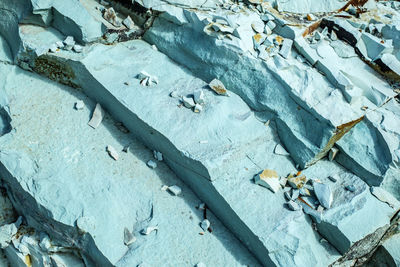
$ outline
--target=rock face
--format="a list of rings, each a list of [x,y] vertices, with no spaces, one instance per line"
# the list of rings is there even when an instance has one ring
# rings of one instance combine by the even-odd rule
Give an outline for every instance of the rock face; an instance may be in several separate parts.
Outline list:
[[[163,265],[220,266],[324,266],[363,262],[398,266],[397,235],[391,235],[399,219],[396,215],[400,207],[400,176],[399,35],[400,7],[396,1],[317,1],[231,1],[95,1],[5,0],[0,3],[0,77],[0,176],[2,186],[14,209],[8,220],[0,223],[0,247],[12,266],[159,266]]]

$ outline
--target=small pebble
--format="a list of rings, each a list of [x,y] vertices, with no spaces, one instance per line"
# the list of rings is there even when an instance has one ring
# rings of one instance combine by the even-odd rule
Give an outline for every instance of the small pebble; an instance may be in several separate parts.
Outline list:
[[[210,227],[210,223],[208,219],[204,219],[200,224],[200,226],[204,231],[208,231],[206,230]]]
[[[168,189],[168,191],[172,193],[173,195],[177,196],[177,195],[181,194],[182,190],[179,186],[175,185],[171,186],[169,186]]]
[[[78,100],[80,101],[75,102],[75,106],[74,106],[76,110],[82,110],[84,107],[84,102],[82,100]]]
[[[83,51],[83,47],[79,45],[75,45],[74,44],[73,49],[75,52],[80,53]]]
[[[336,175],[331,175],[327,177],[333,182],[336,182],[338,180],[338,176]]]
[[[155,169],[157,167],[157,163],[152,160],[150,160],[147,162],[147,166],[153,169]]]
[[[291,200],[286,203],[289,209],[289,210],[296,211],[301,209],[301,206],[295,202]]]
[[[145,235],[149,235],[150,233],[154,231],[158,231],[158,227],[156,226],[152,227],[147,227],[147,228],[142,230],[141,233],[141,234]]]
[[[106,148],[109,155],[111,157],[115,160],[118,160],[119,156],[116,149],[113,146],[109,145],[108,144],[107,148]]]
[[[153,153],[154,158],[159,161],[163,161],[163,154],[160,152],[154,150]]]

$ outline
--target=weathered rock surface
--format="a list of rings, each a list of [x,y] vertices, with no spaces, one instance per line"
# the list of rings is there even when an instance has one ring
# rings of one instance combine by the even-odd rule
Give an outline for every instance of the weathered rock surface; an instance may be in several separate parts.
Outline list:
[[[320,266],[352,264],[369,261],[397,265],[396,235],[388,236],[396,226],[400,195],[400,112],[398,96],[400,56],[398,42],[400,7],[395,1],[364,1],[368,3],[333,1],[218,1],[182,0],[99,1],[6,0],[0,3],[0,73],[7,74],[0,77],[0,176],[16,212],[22,216],[22,225],[13,224],[17,218],[6,222],[1,242],[8,260],[16,266],[63,266],[108,266],[211,265]]]

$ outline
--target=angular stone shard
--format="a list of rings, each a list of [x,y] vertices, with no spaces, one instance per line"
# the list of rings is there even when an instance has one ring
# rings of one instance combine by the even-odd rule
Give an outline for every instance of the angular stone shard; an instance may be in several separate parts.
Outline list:
[[[278,144],[277,144],[274,149],[274,153],[279,155],[288,156],[290,155],[282,145]]]
[[[274,193],[276,193],[281,188],[279,180],[279,177],[276,171],[268,169],[266,169],[261,172],[261,173],[256,175],[254,179],[255,183],[269,189]]]
[[[200,227],[205,231],[207,231],[210,226],[210,221],[208,219],[204,219],[200,224]]]
[[[127,228],[124,228],[124,243],[127,247],[128,246],[130,245],[136,241],[136,237],[134,236],[133,235]]]
[[[171,186],[169,186],[168,189],[168,191],[172,193],[172,194],[176,196],[181,194],[182,190],[179,186],[175,185]]]
[[[304,175],[300,176],[300,175],[298,176],[291,174],[288,177],[288,182],[291,187],[295,189],[299,189],[303,187],[307,181],[306,175],[305,177]]]
[[[107,149],[107,151],[110,156],[111,157],[115,160],[118,160],[119,158],[118,152],[117,151],[113,146],[109,145],[108,145],[106,149]]]
[[[228,94],[226,89],[224,85],[221,81],[217,79],[213,79],[209,84],[210,87],[216,94],[221,95],[227,96]]]
[[[95,110],[94,111],[92,115],[92,117],[88,124],[90,126],[95,129],[100,125],[105,115],[105,111],[102,108],[100,104],[96,104]]]
[[[150,160],[147,162],[147,166],[152,169],[155,169],[157,167],[157,163],[152,160]]]
[[[133,29],[135,25],[133,21],[130,16],[127,16],[123,21],[122,23],[129,29]]]
[[[84,102],[82,100],[78,100],[80,101],[75,102],[74,108],[77,110],[82,110],[84,107]]]
[[[286,203],[288,208],[293,211],[301,210],[301,206],[297,203],[291,200]]]
[[[331,206],[333,199],[332,191],[331,190],[329,186],[330,185],[322,184],[323,183],[314,182],[313,187],[314,185],[314,191],[319,201],[324,208],[329,209]]]
[[[66,50],[70,50],[74,47],[75,43],[74,38],[71,36],[67,36],[65,40],[63,41],[64,45],[63,48]]]
[[[193,93],[193,97],[196,104],[204,104],[205,99],[203,98],[205,98],[203,90],[198,90]]]

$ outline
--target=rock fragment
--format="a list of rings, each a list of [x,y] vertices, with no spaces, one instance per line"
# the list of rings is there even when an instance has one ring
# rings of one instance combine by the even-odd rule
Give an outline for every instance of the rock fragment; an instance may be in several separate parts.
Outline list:
[[[196,105],[193,99],[194,98],[183,96],[182,97],[182,102],[185,107],[190,109],[194,107]]]
[[[152,160],[150,160],[147,162],[147,166],[151,168],[151,169],[155,169],[157,167],[157,163]]]
[[[63,41],[64,45],[64,49],[67,50],[71,50],[75,44],[74,38],[71,36],[67,36],[65,40]]]
[[[56,44],[52,44],[51,46],[50,44],[49,50],[50,52],[55,53],[56,53],[58,48]]]
[[[202,105],[196,104],[194,108],[194,112],[196,113],[200,113],[202,111],[203,107],[201,106]]]
[[[97,103],[94,111],[92,115],[92,117],[88,124],[90,126],[95,129],[100,125],[104,117],[105,113],[100,104]]]
[[[253,22],[252,21],[251,26],[255,32],[259,33],[263,33],[264,29],[265,26],[263,22],[259,20]]]
[[[118,21],[117,16],[114,9],[111,7],[104,11],[103,18],[113,25],[117,27],[121,26],[120,22]]]
[[[172,194],[176,196],[181,194],[182,190],[179,186],[175,185],[171,186],[169,186],[168,189],[168,191],[172,193]]]
[[[128,16],[122,21],[124,22],[122,22],[124,26],[125,26],[129,29],[133,29],[135,25],[133,21],[130,16]]]
[[[333,161],[337,154],[338,154],[339,150],[338,148],[334,147],[332,147],[329,152],[328,159],[329,157],[329,161]]]
[[[193,93],[193,97],[196,104],[200,104],[198,105],[204,104],[204,94],[203,90],[198,90]]]
[[[118,152],[117,151],[113,146],[109,145],[108,145],[106,149],[110,157],[114,159],[114,160],[118,160],[119,158]]]
[[[17,232],[20,225],[22,221],[22,217],[20,217],[15,223],[7,224],[4,225],[0,227],[0,248],[6,248],[10,243],[13,237]]]
[[[276,171],[268,169],[263,170],[260,174],[256,175],[254,179],[255,183],[261,186],[265,187],[269,189],[274,193],[275,193],[281,188],[279,180],[279,177]]]
[[[217,79],[213,79],[209,84],[210,87],[216,94],[221,95],[227,96],[228,94],[226,89],[224,85],[221,81]]]
[[[278,144],[277,144],[274,149],[274,153],[278,155],[288,156],[290,155],[282,145]]]
[[[333,199],[332,190],[331,192],[330,186],[322,183],[318,183],[316,181],[313,185],[315,194],[318,200],[324,208],[329,209],[331,206]]]
[[[140,84],[143,86],[152,86],[158,84],[158,78],[155,76],[153,76],[144,71],[142,71],[135,77],[140,80]]]
[[[154,158],[159,161],[163,161],[163,154],[161,152],[154,150],[153,153]]]
[[[79,45],[75,44],[73,47],[73,50],[78,53],[81,53],[83,51],[83,47]]]
[[[289,39],[285,38],[282,43],[282,46],[279,52],[280,55],[286,59],[287,59],[291,51],[292,45],[293,45],[293,41]]]
[[[332,181],[332,182],[336,182],[338,179],[338,175],[334,174],[329,176],[328,175],[328,179]]]
[[[210,227],[210,223],[208,219],[204,219],[200,224],[200,226],[204,231],[208,231],[206,230]]]
[[[127,247],[128,246],[135,242],[136,240],[136,239],[130,231],[125,227],[124,230],[124,243]]]
[[[159,227],[158,229],[158,226],[151,226],[149,227],[148,227],[142,230],[141,233],[141,234],[145,235],[149,235],[150,234],[154,231],[158,231]]]
[[[290,174],[288,178],[288,182],[291,187],[295,189],[299,189],[303,187],[305,184],[307,180],[305,176],[296,176],[292,174]]]
[[[296,211],[301,210],[301,206],[297,203],[291,200],[286,203],[286,204],[289,209],[289,210],[294,211]]]
[[[77,110],[82,110],[84,107],[84,102],[81,100],[77,100],[79,101],[75,102],[74,108]]]

